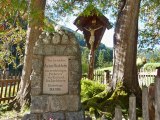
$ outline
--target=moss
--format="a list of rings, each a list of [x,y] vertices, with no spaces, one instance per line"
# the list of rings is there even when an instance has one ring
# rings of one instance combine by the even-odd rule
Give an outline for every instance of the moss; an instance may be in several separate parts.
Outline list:
[[[81,84],[82,92],[81,91],[82,103],[83,107],[90,115],[91,116],[95,115],[95,116],[97,119],[103,116],[109,120],[113,118],[114,116],[115,107],[118,105],[121,106],[122,110],[123,116],[127,118],[128,108],[129,104],[128,104],[129,99],[129,95],[125,92],[122,86],[122,83],[118,83],[116,89],[113,91],[107,91],[106,86],[107,88],[107,85],[103,85],[99,83],[89,80],[82,80]]]

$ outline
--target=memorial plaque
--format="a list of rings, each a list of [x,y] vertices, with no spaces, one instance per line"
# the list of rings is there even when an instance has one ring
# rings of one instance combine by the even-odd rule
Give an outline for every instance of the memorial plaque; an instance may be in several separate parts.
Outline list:
[[[45,56],[44,59],[44,65],[43,82],[43,94],[64,94],[68,93],[68,57],[62,56]]]

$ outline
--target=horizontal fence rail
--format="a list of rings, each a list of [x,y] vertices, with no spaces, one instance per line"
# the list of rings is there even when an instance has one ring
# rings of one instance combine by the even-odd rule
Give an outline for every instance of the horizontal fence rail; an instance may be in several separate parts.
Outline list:
[[[14,99],[16,95],[19,88],[20,80],[20,76],[7,76],[5,77],[1,77],[0,80],[0,104],[3,103],[7,103]]]

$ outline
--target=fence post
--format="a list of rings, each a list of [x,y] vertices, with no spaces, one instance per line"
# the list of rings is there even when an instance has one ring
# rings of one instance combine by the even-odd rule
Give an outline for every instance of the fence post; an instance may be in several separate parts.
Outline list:
[[[121,107],[120,106],[116,106],[115,109],[115,120],[122,120],[122,114]]]
[[[104,84],[105,84],[109,83],[110,77],[110,71],[108,70],[104,70]]]
[[[158,76],[157,75],[155,82],[155,120],[160,120],[160,77]]]
[[[160,77],[160,67],[155,68],[157,69],[157,76]]]
[[[143,116],[143,120],[149,120],[149,115],[148,102],[148,89],[145,85],[142,89],[142,104]]]
[[[129,120],[136,120],[136,98],[134,94],[132,94],[129,98]]]

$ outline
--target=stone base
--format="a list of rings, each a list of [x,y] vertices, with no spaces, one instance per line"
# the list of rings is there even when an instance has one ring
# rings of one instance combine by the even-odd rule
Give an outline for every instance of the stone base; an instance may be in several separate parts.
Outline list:
[[[49,112],[45,113],[31,114],[27,114],[21,119],[24,120],[85,120],[84,112],[83,111],[80,111],[76,112],[57,112],[53,113]]]

